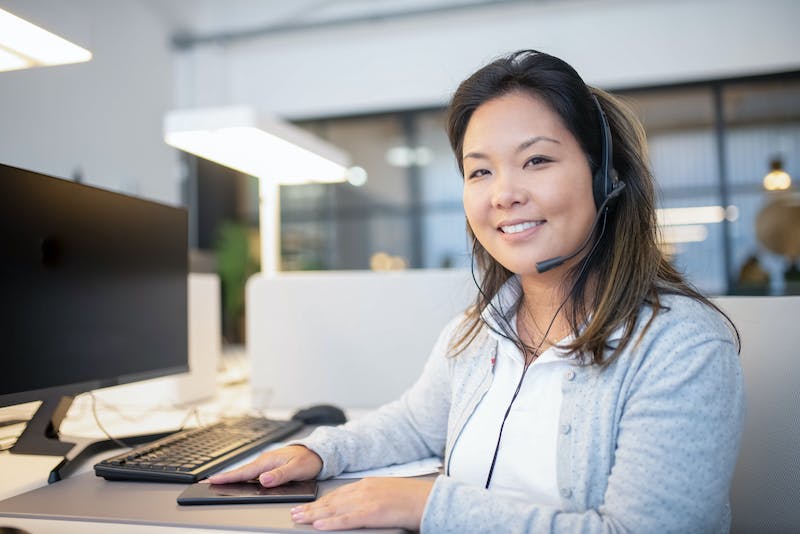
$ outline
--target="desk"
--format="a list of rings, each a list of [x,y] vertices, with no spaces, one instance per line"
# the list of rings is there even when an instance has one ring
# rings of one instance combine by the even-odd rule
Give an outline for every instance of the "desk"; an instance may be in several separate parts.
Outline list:
[[[293,524],[289,511],[293,505],[285,503],[248,505],[178,506],[175,500],[187,484],[107,481],[94,475],[92,467],[99,458],[89,458],[72,477],[50,485],[46,485],[47,473],[61,458],[1,453],[0,458],[0,502],[0,526],[15,526],[38,534],[104,532],[115,534],[130,534],[141,532],[144,526],[149,533],[175,534],[198,530],[228,533],[247,531],[270,532],[315,531],[311,526]],[[136,431],[150,431],[179,426],[190,410],[197,409],[202,422],[209,422],[221,414],[233,415],[248,412],[249,390],[245,384],[234,388],[223,388],[214,400],[192,407],[163,409],[149,417],[136,418],[135,428],[131,428],[130,414],[120,409],[115,413],[100,407],[101,416],[112,434]],[[91,398],[78,398],[70,411],[64,423],[65,432],[100,437],[91,413]],[[322,495],[352,480],[321,481],[320,490]],[[387,530],[362,530],[358,532],[402,532],[397,529]],[[269,413],[270,417],[287,417],[287,413]],[[99,457],[109,456],[114,452],[106,452]]]
[[[84,533],[91,529],[112,532],[107,528],[119,524],[141,530],[143,526],[154,527],[170,532],[179,532],[185,529],[211,529],[224,532],[244,531],[295,532],[316,532],[310,525],[294,525],[289,512],[293,504],[287,503],[248,505],[180,506],[175,499],[187,485],[181,484],[107,481],[87,472],[43,488],[0,502],[0,523],[9,523],[27,528],[38,533],[52,532],[38,523],[43,519],[53,522],[57,533],[67,532],[66,528],[77,526],[74,521],[80,522],[83,529],[75,531]],[[320,495],[352,481],[332,480],[320,483]],[[358,532],[387,532],[373,529]],[[396,528],[388,532],[399,532]]]
[[[135,401],[109,403],[101,399],[97,401],[97,414],[104,427],[113,436],[121,436],[175,430],[183,425],[195,426],[212,422],[224,415],[237,415],[249,412],[250,391],[247,382],[236,385],[219,388],[215,396],[205,401],[179,406],[164,403],[144,404],[139,396]],[[0,458],[0,500],[47,485],[49,471],[61,461],[60,457],[33,455],[14,455],[2,451]],[[61,426],[61,433],[65,441],[72,441],[69,436],[75,436],[79,439],[106,439],[105,435],[98,426],[92,412],[92,398],[88,395],[79,395],[75,400]],[[29,418],[39,404],[34,402],[1,410],[6,418]],[[113,455],[114,451],[108,451],[96,456],[88,458],[80,465],[76,474],[93,472],[92,466],[101,459]],[[266,414],[275,418],[287,418],[290,414],[286,410]]]

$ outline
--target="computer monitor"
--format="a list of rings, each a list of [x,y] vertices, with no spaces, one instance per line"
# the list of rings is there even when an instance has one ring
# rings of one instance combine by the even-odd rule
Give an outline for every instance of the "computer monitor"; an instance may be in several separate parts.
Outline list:
[[[0,164],[0,407],[38,400],[42,403],[11,452],[65,456],[73,445],[59,440],[59,426],[74,396],[94,389],[188,371],[187,296],[188,221],[186,210],[92,187],[22,169]]]

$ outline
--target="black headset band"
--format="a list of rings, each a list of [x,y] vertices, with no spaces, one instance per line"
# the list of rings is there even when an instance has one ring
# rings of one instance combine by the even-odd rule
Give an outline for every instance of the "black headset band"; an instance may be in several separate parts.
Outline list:
[[[612,138],[609,124],[605,112],[602,107],[599,100],[595,94],[590,93],[596,107],[600,124],[601,144],[601,160],[598,168],[593,178],[593,191],[595,204],[598,209],[601,205],[611,193],[614,188],[613,179],[613,149]]]

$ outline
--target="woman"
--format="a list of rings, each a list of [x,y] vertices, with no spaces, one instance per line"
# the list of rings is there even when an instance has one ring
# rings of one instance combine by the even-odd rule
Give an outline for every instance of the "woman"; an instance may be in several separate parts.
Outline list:
[[[258,478],[266,486],[442,455],[446,473],[434,479],[368,479],[342,487],[315,502],[292,509],[293,520],[323,529],[396,526],[433,532],[589,532],[612,531],[652,532],[725,531],[730,521],[728,494],[743,422],[742,382],[735,330],[713,305],[691,288],[663,257],[657,246],[653,180],[647,167],[644,136],[638,121],[613,97],[589,86],[563,61],[537,51],[521,51],[487,65],[460,85],[449,109],[448,133],[464,179],[463,202],[480,276],[477,304],[444,329],[419,380],[399,400],[342,427],[319,429],[306,440],[264,455],[236,471],[211,478],[214,483]]]

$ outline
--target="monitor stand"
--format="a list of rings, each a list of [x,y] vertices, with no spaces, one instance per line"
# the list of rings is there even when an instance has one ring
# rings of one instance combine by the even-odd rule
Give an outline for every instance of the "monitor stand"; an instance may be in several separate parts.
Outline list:
[[[22,454],[60,456],[64,456],[74,447],[75,443],[59,440],[59,428],[68,411],[74,399],[74,395],[53,394],[42,398],[41,404],[34,414],[10,451],[11,453]]]
[[[178,431],[176,430],[122,437],[115,440],[107,439],[98,440],[91,438],[68,437],[71,441],[61,440],[59,429],[74,399],[74,395],[56,394],[44,395],[39,407],[9,452],[19,454],[62,456],[62,460],[49,474],[48,483],[52,483],[67,477],[76,470],[84,459],[102,452],[120,447],[119,442],[132,446],[138,445],[159,439]]]

